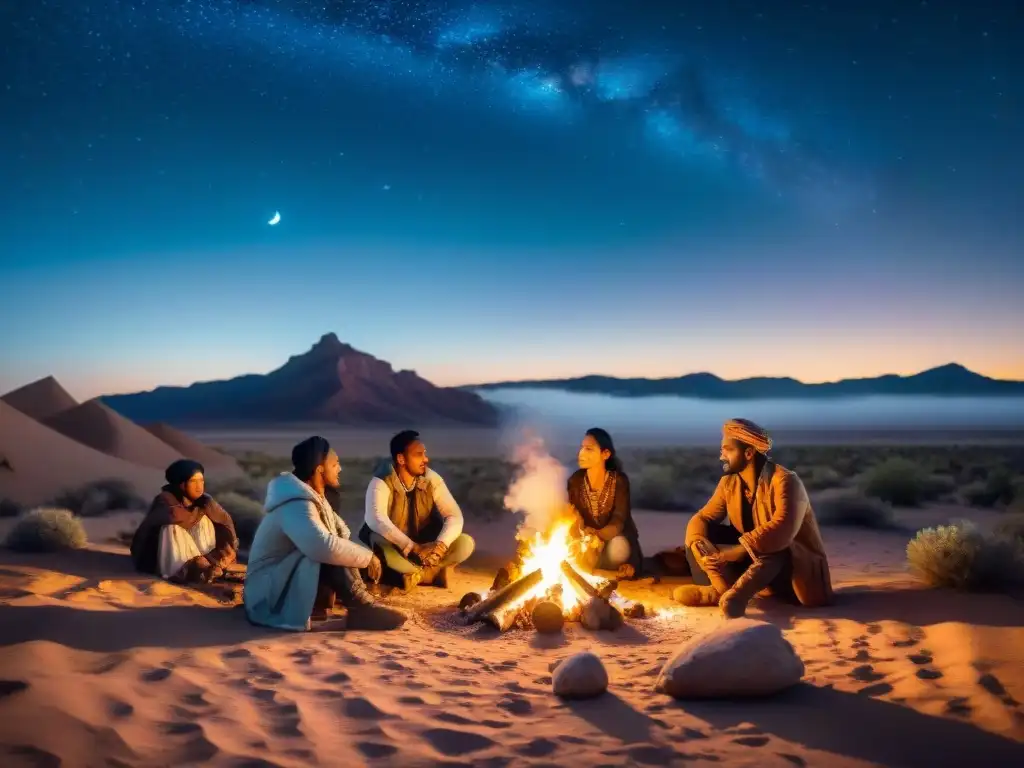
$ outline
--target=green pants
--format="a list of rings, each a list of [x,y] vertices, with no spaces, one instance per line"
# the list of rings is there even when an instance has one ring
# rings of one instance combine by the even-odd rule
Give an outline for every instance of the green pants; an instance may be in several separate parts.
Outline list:
[[[406,557],[391,543],[377,533],[370,533],[370,542],[372,549],[382,555],[382,564],[385,570],[390,570],[399,574],[405,574],[417,571],[421,568]],[[468,534],[461,534],[450,546],[445,556],[438,565],[444,567],[459,565],[469,558],[475,548],[475,541]]]

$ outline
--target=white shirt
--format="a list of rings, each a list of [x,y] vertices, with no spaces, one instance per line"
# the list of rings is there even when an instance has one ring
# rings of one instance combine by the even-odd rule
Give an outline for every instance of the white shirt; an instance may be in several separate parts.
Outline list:
[[[407,556],[412,550],[414,542],[391,521],[388,514],[391,500],[391,487],[383,480],[374,476],[368,486],[365,499],[365,521],[370,530],[386,539]],[[431,490],[433,501],[444,522],[437,540],[450,547],[463,531],[464,520],[462,511],[441,476],[432,470],[427,469],[426,479]]]

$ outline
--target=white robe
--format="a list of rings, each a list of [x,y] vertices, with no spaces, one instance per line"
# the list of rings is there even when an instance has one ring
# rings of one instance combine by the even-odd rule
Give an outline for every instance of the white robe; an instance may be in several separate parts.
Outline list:
[[[216,547],[216,536],[214,523],[204,514],[190,530],[177,525],[169,525],[161,527],[158,550],[158,566],[161,577],[169,580],[175,577],[186,564],[197,557],[207,555]]]

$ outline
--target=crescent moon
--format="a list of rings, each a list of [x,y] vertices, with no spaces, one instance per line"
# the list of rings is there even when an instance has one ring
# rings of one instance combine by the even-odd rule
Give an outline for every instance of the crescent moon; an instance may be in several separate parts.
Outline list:
[[[273,216],[268,222],[269,225],[273,226],[278,224],[281,220],[281,216],[279,212],[275,212]]]

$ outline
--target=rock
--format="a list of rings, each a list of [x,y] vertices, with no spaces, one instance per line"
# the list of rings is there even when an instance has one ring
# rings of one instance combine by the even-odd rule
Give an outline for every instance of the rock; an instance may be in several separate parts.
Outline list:
[[[773,694],[797,684],[804,675],[804,665],[776,625],[751,619],[736,619],[723,624],[709,633],[686,642],[663,667],[655,685],[656,690],[679,699],[753,697]]]
[[[552,634],[561,631],[564,623],[564,616],[561,607],[550,601],[540,601],[533,609],[531,616],[532,622],[536,630],[541,633],[548,634]]]
[[[598,696],[606,691],[609,683],[607,672],[598,656],[589,652],[582,652],[569,657],[557,664],[553,673],[553,691],[557,696],[567,699],[584,699]]]
[[[464,595],[460,601],[459,606],[460,611],[465,612],[475,605],[480,602],[482,598],[480,594],[475,592],[469,592]]]
[[[606,600],[599,597],[592,597],[584,604],[581,612],[580,621],[584,627],[593,631],[602,630],[613,630],[619,628],[623,622],[623,616]]]

